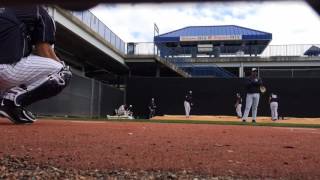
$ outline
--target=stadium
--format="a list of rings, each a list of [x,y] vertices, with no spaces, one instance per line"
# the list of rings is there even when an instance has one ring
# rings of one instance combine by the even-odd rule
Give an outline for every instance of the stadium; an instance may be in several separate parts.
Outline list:
[[[270,45],[274,35],[266,29],[253,29],[236,24],[204,26],[188,26],[168,32],[159,34],[159,27],[154,23],[153,42],[126,42],[121,38],[89,10],[81,11],[66,10],[58,6],[46,6],[46,10],[56,24],[56,39],[55,50],[59,56],[71,69],[73,76],[69,85],[57,96],[37,102],[28,108],[37,115],[38,121],[30,125],[13,125],[5,118],[1,118],[0,126],[2,138],[0,142],[0,179],[28,178],[55,179],[211,179],[316,179],[320,178],[319,167],[319,137],[320,117],[318,105],[320,101],[320,44],[300,44]],[[257,123],[243,123],[236,115],[234,104],[238,92],[244,100],[241,111],[245,108],[246,90],[244,84],[254,67],[257,71],[257,76],[263,80],[266,92],[261,93]],[[270,118],[270,108],[269,99],[271,92],[280,95],[279,115],[283,118],[274,122]],[[193,104],[190,117],[186,117],[184,103],[186,95],[191,90],[193,94]],[[149,103],[153,97],[156,103],[155,117],[149,118]],[[119,115],[120,105],[131,105],[131,115]]]

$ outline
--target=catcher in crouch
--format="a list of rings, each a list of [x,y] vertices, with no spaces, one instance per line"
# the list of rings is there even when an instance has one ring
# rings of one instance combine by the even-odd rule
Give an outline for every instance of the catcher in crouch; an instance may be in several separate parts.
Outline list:
[[[263,85],[262,81],[257,75],[257,69],[252,67],[251,74],[247,79],[246,77],[246,104],[244,114],[241,121],[246,122],[247,118],[248,118],[249,112],[252,106],[252,123],[254,123],[256,122],[258,106],[260,97],[260,92],[264,93],[266,89],[265,88]]]
[[[55,23],[44,8],[40,6],[32,6],[28,7],[0,7],[0,97],[0,115],[4,116],[16,124],[34,123],[35,117],[26,107],[40,100],[54,96],[60,93],[68,84],[72,75],[68,67],[57,57],[53,48],[55,41]]]

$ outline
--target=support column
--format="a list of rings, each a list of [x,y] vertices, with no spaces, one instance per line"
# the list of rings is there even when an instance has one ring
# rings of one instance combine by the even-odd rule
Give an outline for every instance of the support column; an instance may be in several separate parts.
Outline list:
[[[156,77],[160,77],[160,72],[161,74],[160,70],[160,66],[157,62],[156,69]]]
[[[102,84],[103,83],[99,82],[99,89],[98,104],[98,117],[102,117],[102,106],[101,108],[102,98],[101,100],[102,96]]]
[[[90,117],[92,118],[93,117],[94,105],[94,99],[95,93],[94,95],[95,85],[95,80],[93,79],[91,79],[91,90],[90,105]]]
[[[128,78],[127,75],[124,79],[124,87],[123,92],[124,90],[123,97],[123,104],[126,104],[127,102],[127,86]]]
[[[119,90],[120,86],[120,82],[121,78],[120,75],[116,75],[117,77],[117,87]]]
[[[128,77],[131,78],[132,74],[132,72],[133,71],[129,70]]]
[[[239,77],[242,78],[244,77],[244,69],[242,61],[240,64],[239,71]]]

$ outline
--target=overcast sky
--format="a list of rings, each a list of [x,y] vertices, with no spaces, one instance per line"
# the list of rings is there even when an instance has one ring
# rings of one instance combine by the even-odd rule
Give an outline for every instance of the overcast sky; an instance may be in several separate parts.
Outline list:
[[[153,32],[154,22],[158,25],[161,34],[188,26],[227,25],[237,25],[272,33],[273,37],[271,44],[320,44],[320,17],[306,3],[299,1],[294,2],[269,2],[251,3],[245,2],[239,3],[203,3],[181,4],[127,4],[123,5],[117,4],[102,4],[90,10],[115,33],[126,42],[153,42]]]

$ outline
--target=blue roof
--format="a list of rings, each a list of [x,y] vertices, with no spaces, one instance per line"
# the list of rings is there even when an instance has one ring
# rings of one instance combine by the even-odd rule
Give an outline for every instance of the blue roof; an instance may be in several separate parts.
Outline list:
[[[210,36],[237,36],[242,38],[236,40],[270,40],[272,39],[272,35],[271,33],[255,30],[248,28],[243,27],[234,25],[224,25],[220,26],[191,26],[180,29],[160,35],[155,37],[155,42],[176,41],[174,42],[180,41],[181,37]]]
[[[304,54],[304,55],[313,56],[319,56],[320,54],[320,48],[318,47],[313,45],[313,46],[308,49]]]

